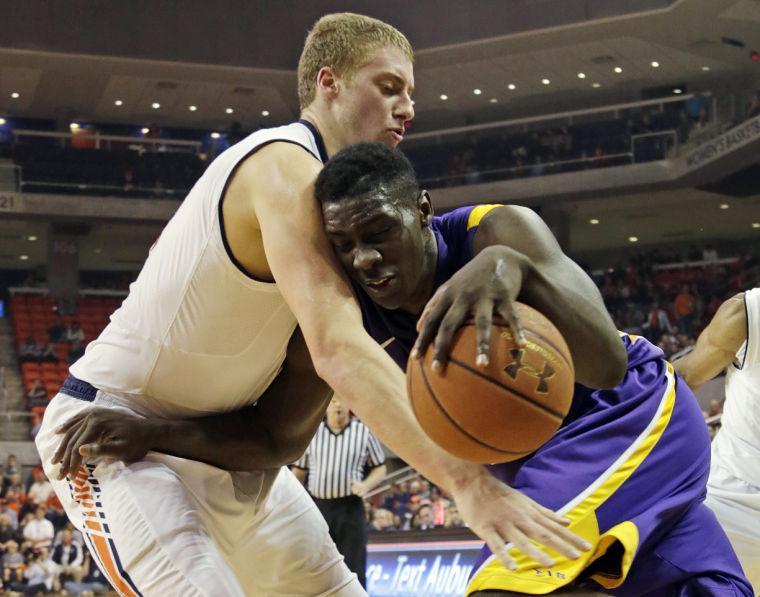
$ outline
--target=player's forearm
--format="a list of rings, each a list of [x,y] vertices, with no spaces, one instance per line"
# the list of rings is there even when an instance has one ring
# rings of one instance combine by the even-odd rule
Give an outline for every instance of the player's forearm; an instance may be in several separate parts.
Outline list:
[[[354,332],[347,330],[335,344],[329,354],[315,358],[315,366],[325,380],[377,437],[400,457],[436,484],[450,491],[458,490],[477,477],[486,473],[484,467],[458,459],[437,446],[422,430],[413,413],[407,395],[404,374],[383,349],[360,328]]]
[[[280,375],[260,400],[268,403],[222,414],[183,420],[161,420],[148,422],[150,449],[188,459],[201,461],[226,470],[257,470],[278,468],[291,463],[304,453],[322,418],[331,394],[328,390],[311,396],[311,402],[304,400],[293,400],[294,396],[304,397],[305,388],[298,383],[297,376]],[[278,403],[279,408],[269,406]]]

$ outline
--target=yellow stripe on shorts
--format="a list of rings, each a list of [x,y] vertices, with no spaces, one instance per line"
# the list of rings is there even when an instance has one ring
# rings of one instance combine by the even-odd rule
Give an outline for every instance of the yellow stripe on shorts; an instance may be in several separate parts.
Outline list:
[[[515,548],[511,548],[509,553],[518,566],[514,571],[508,569],[494,556],[489,557],[473,576],[466,590],[466,595],[483,590],[506,590],[538,595],[547,594],[571,583],[583,570],[606,553],[611,546],[618,542],[623,546],[620,577],[593,574],[591,578],[607,589],[618,587],[624,582],[632,564],[638,544],[638,530],[632,521],[624,521],[600,535],[595,512],[636,470],[646,458],[661,438],[670,421],[676,397],[673,367],[667,363],[667,386],[652,420],[626,451],[582,493],[556,513],[571,519],[569,529],[592,544],[592,549],[584,553],[576,560],[570,560],[551,549],[534,542],[555,560],[555,566],[545,569]]]

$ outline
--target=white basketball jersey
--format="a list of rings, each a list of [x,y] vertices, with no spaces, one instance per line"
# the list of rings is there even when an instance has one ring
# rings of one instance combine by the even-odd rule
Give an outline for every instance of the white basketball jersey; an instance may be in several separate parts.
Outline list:
[[[206,170],[156,241],[136,281],[130,287],[130,293],[99,337],[88,346],[84,356],[71,367],[72,375],[127,403],[139,413],[186,416],[232,410],[255,402],[278,374],[296,321],[275,284],[255,280],[232,260],[221,219],[223,194],[237,166],[259,148],[276,140],[298,144],[322,162],[326,157],[320,136],[312,125],[303,121],[282,127],[259,130],[221,154]]]
[[[721,421],[722,425],[712,444],[712,458],[714,463],[729,471],[732,475],[754,485],[760,486],[760,287],[745,292],[744,299],[747,321],[746,339],[738,352],[734,361],[728,368],[725,385],[726,399]]]

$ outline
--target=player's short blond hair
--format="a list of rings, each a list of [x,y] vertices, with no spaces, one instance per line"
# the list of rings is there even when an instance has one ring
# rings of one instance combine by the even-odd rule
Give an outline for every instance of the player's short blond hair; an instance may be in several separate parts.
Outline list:
[[[316,77],[321,68],[328,66],[334,69],[340,76],[349,78],[360,68],[369,62],[374,52],[384,47],[393,46],[405,53],[409,59],[413,62],[413,50],[407,38],[393,26],[373,18],[353,13],[336,13],[322,16],[308,33],[298,66],[298,93],[300,108],[304,109],[314,100],[316,93]]]

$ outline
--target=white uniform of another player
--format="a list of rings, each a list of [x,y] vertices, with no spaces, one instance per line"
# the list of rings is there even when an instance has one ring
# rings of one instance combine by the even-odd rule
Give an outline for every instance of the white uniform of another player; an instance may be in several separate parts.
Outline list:
[[[254,403],[279,373],[296,321],[275,284],[255,280],[235,262],[227,243],[221,218],[223,193],[240,162],[273,140],[298,144],[324,162],[325,151],[317,131],[308,123],[301,122],[282,127],[258,131],[220,155],[208,168],[163,231],[127,297],[99,338],[89,345],[84,356],[71,368],[72,378],[48,406],[36,443],[46,472],[70,519],[85,535],[89,547],[104,573],[122,595],[196,596],[365,595],[353,574],[348,570],[328,534],[327,526],[306,492],[288,469],[231,473],[203,463],[151,452],[144,460],[129,465],[107,461],[87,463],[73,482],[57,480],[57,467],[49,464],[60,440],[55,428],[91,404],[124,410],[143,416],[184,417],[229,411]]]
[[[706,503],[714,511],[732,543],[744,570],[756,592],[760,591],[760,287],[744,293],[747,322],[747,336],[734,361],[728,368],[725,385],[726,395],[721,427],[712,444],[712,459]]]

